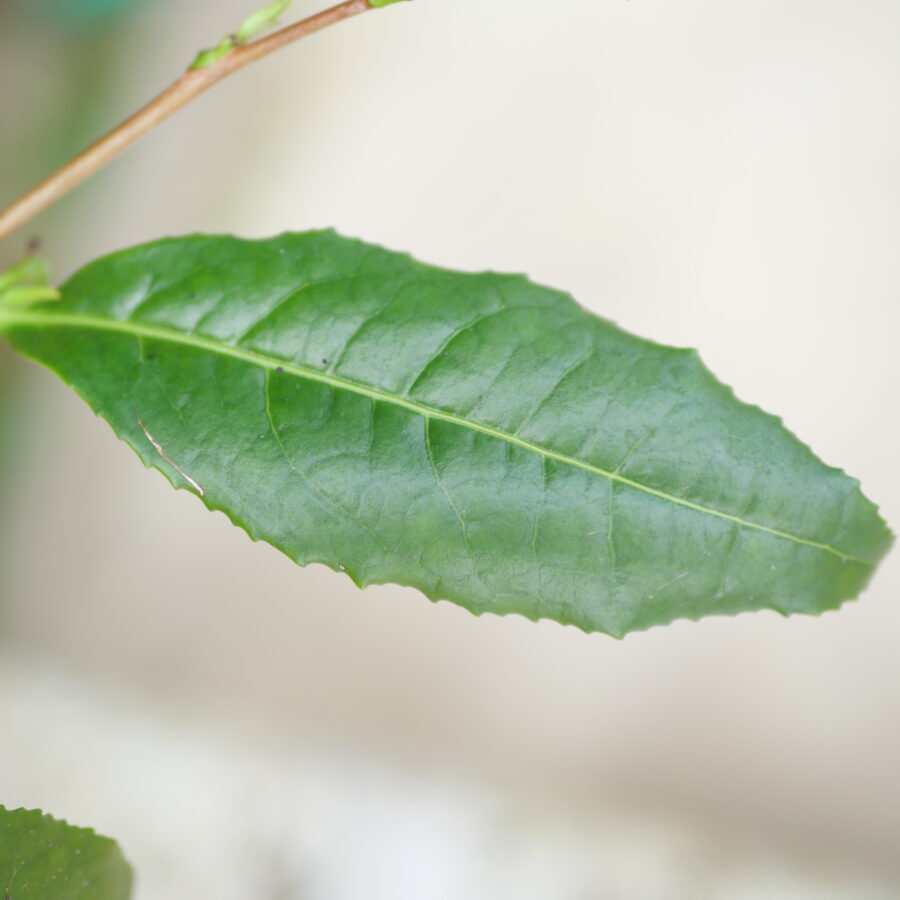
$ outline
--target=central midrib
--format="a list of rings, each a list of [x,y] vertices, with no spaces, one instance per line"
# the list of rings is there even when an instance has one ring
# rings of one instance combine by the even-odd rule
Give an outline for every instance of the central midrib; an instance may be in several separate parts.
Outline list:
[[[147,323],[128,320],[105,319],[84,315],[53,314],[47,315],[23,309],[9,311],[5,318],[7,324],[46,327],[64,327],[107,331],[139,337],[162,340],[241,360],[269,370],[278,370],[406,409],[424,417],[447,422],[488,435],[542,456],[583,470],[685,508],[731,522],[741,527],[757,530],[779,538],[826,552],[843,560],[871,566],[870,560],[845,553],[829,545],[813,541],[672,495],[636,481],[622,475],[548,449],[480,423],[345,379],[277,359],[272,359],[260,353],[227,345],[216,340],[183,333]]]

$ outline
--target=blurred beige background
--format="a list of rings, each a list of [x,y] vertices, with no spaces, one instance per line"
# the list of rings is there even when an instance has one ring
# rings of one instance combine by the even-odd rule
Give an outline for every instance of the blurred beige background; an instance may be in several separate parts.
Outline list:
[[[8,805],[41,806],[119,837],[141,873],[140,897],[376,898],[900,898],[900,606],[900,555],[890,556],[861,600],[816,620],[763,613],[674,625],[617,641],[548,623],[474,616],[396,586],[357,591],[346,578],[320,568],[299,569],[147,471],[89,410],[51,375],[18,361],[7,375],[19,389],[12,483],[4,488],[0,586],[0,722],[0,798]],[[420,0],[362,17],[295,46],[216,88],[35,224],[63,275],[97,254],[166,234],[202,231],[258,236],[327,225],[449,267],[526,272],[634,332],[668,344],[697,346],[708,365],[743,398],[777,414],[827,461],[859,477],[890,523],[900,523],[898,375],[900,188],[900,6],[892,0],[558,0]],[[153,4],[116,30],[97,131],[122,118],[252,10],[253,0]],[[66,84],[66,54],[33,60],[18,53],[18,72],[40,71],[36,100]],[[7,116],[1,147],[14,154],[15,130]],[[15,94],[9,56],[0,76]],[[2,182],[4,199],[28,185]],[[298,1],[297,16],[319,7]]]

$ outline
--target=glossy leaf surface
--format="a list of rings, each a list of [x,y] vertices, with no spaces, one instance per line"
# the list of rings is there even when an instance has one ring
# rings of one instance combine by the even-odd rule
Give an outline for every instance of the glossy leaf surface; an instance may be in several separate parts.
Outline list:
[[[398,582],[473,610],[549,618],[618,636],[670,620],[762,608],[817,614],[859,594],[890,542],[890,533],[854,480],[822,463],[774,418],[740,402],[706,370],[693,351],[670,349],[635,337],[578,307],[570,297],[517,276],[448,272],[328,231],[250,242],[228,237],[185,237],[134,248],[90,264],[64,286],[62,302],[6,310],[0,322],[19,351],[59,372],[143,458],[260,539],[270,542],[301,564],[320,561],[364,584]]]
[[[43,900],[127,900],[131,896],[132,874],[116,843],[88,829],[77,828],[37,811],[10,810],[0,807],[0,887],[6,900],[27,900],[31,898]]]

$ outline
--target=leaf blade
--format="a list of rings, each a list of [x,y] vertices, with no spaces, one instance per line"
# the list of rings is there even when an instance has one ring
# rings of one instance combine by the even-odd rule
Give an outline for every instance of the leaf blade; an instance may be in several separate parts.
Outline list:
[[[49,900],[127,900],[131,896],[132,872],[115,841],[96,834],[93,830],[78,828],[35,810],[8,810],[0,805],[0,886],[9,900],[18,900],[19,896],[40,897]]]
[[[19,313],[9,332],[19,349],[61,372],[144,458],[178,483],[199,486],[207,502],[302,563],[317,561],[348,572],[361,584],[397,581],[480,612],[520,612],[619,635],[663,621],[767,606],[787,612],[828,609],[860,591],[891,536],[854,481],[822,464],[774,418],[738,402],[691,353],[642,341],[579,308],[568,296],[509,275],[451,273],[325,231],[256,242],[197,237],[146,245],[88,266],[65,287],[61,305]]]

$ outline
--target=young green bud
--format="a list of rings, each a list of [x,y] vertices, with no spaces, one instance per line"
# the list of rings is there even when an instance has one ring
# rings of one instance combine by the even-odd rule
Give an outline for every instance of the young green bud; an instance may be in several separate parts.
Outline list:
[[[0,319],[3,319],[3,311],[15,307],[29,306],[36,303],[60,299],[61,295],[50,283],[50,273],[48,264],[42,257],[28,256],[0,275]]]
[[[192,70],[203,69],[213,64],[224,57],[234,49],[236,45],[234,36],[227,36],[221,41],[217,47],[200,51],[195,59],[189,68]]]
[[[294,0],[277,0],[249,16],[235,33],[235,39],[238,44],[243,44],[268,30],[277,26],[279,18],[290,6]]]

